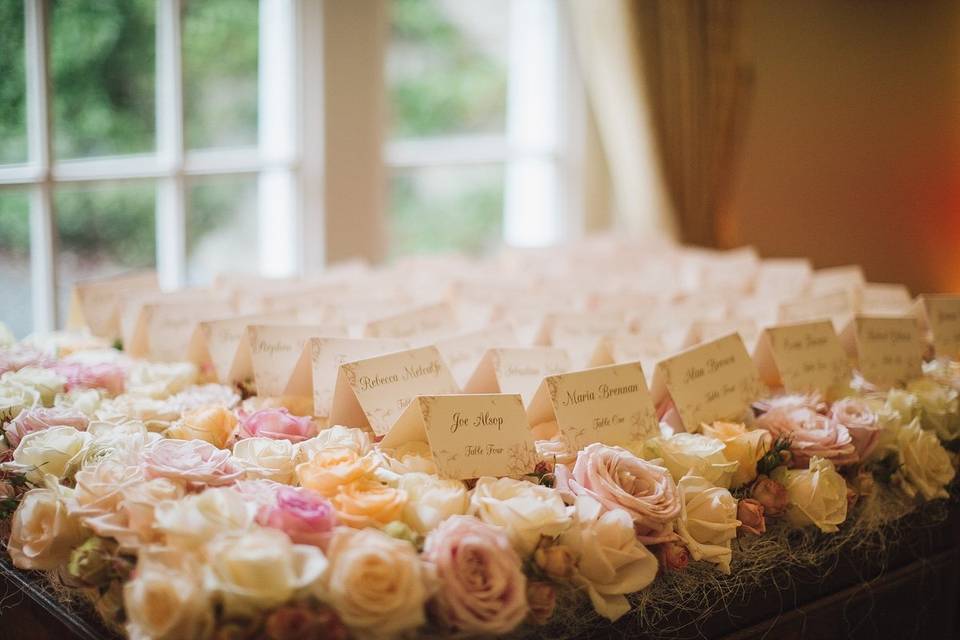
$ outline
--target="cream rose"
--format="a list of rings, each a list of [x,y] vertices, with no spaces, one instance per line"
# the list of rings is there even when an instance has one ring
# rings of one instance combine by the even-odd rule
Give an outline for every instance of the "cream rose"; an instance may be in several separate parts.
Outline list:
[[[374,529],[355,530],[347,528],[338,528],[328,548],[330,565],[323,579],[324,599],[333,606],[344,623],[362,637],[392,637],[417,628],[425,622],[424,604],[435,588],[435,580],[420,559],[414,547],[408,542],[392,538]]]
[[[203,440],[219,448],[224,448],[232,436],[237,425],[237,418],[231,411],[223,407],[214,406],[195,409],[183,414],[165,433],[166,437],[184,440]]]
[[[100,406],[103,399],[103,393],[98,389],[74,389],[64,393],[58,394],[54,402],[54,407],[64,409],[71,409],[79,411],[89,418],[93,417]]]
[[[145,480],[143,470],[138,466],[130,466],[120,462],[107,459],[84,467],[75,474],[76,487],[72,498],[68,503],[70,513],[98,535],[108,537],[116,537],[117,532],[126,530],[126,516],[120,508],[124,490]]]
[[[157,505],[183,498],[185,490],[182,485],[165,478],[157,478],[128,485],[123,489],[120,504],[120,512],[123,518],[122,525],[109,534],[119,542],[121,550],[135,553],[144,545],[156,543],[162,539],[162,533],[155,528],[155,513]]]
[[[589,496],[577,496],[575,504],[572,526],[560,536],[560,543],[567,546],[577,558],[576,567],[571,580],[586,590],[596,611],[609,620],[616,620],[629,611],[631,607],[624,595],[644,589],[655,579],[658,569],[658,562],[655,556],[636,539],[632,517],[622,509],[606,510],[601,503]]]
[[[717,564],[723,573],[729,574],[732,555],[731,542],[737,535],[737,529],[741,524],[737,517],[738,506],[735,498],[726,489],[714,486],[706,479],[688,474],[679,481],[678,486],[683,502],[683,508],[680,517],[675,524],[676,531],[684,542],[694,560],[704,560]]]
[[[953,479],[956,472],[950,460],[950,456],[934,433],[920,428],[919,421],[915,420],[900,430],[897,435],[898,456],[900,467],[896,477],[902,490],[912,497],[918,494],[925,500],[931,500],[935,498],[948,498],[949,495],[945,488]]]
[[[838,531],[838,526],[844,522],[847,512],[847,488],[845,480],[836,470],[830,461],[814,456],[810,461],[808,470],[788,470],[783,467],[778,467],[771,476],[786,488],[789,500],[786,518],[792,525],[800,527],[814,525],[827,534]]]
[[[162,399],[173,395],[185,389],[196,382],[198,375],[198,369],[194,364],[185,362],[175,363],[166,363],[138,361],[132,367],[128,374],[126,389],[128,394]]]
[[[11,385],[19,386],[36,391],[39,396],[39,403],[46,407],[51,407],[57,394],[63,392],[66,381],[64,377],[49,369],[34,367],[25,367],[17,371],[4,373],[0,378],[0,382]]]
[[[91,437],[89,433],[80,431],[72,427],[53,427],[40,431],[30,433],[23,437],[13,454],[13,462],[25,470],[27,479],[38,485],[46,474],[61,479],[66,475],[70,461],[81,452],[88,443]]]
[[[564,531],[570,524],[570,517],[561,496],[550,488],[515,479],[483,477],[478,480],[470,496],[469,512],[484,522],[502,527],[506,532],[512,544],[522,556],[529,556],[536,548],[542,536],[555,537]]]
[[[382,466],[394,473],[401,474],[416,472],[437,475],[438,469],[433,459],[429,445],[425,442],[419,441],[410,441],[395,449],[378,452],[383,461]]]
[[[156,506],[154,516],[156,529],[165,535],[168,545],[187,550],[198,549],[216,535],[249,530],[256,514],[256,505],[231,488],[210,488],[198,494],[189,495],[179,500],[162,502]]]
[[[426,534],[435,528],[448,517],[466,513],[469,503],[468,491],[462,481],[443,479],[423,473],[408,473],[399,477],[398,488],[406,492],[409,499],[403,511],[403,521],[420,534]]]
[[[214,616],[213,607],[208,595],[204,590],[197,566],[200,562],[190,555],[167,549],[145,549],[139,554],[136,570],[132,577],[123,587],[123,603],[127,618],[126,631],[131,640],[179,640],[187,638],[205,639],[212,634],[214,627]]]
[[[731,462],[735,461],[738,465],[730,483],[730,487],[740,487],[753,481],[757,476],[757,463],[770,448],[772,438],[766,430],[761,429],[747,430],[744,424],[737,423],[715,422],[711,424],[702,424],[702,431],[705,436],[712,437],[724,443],[724,457]]]
[[[69,515],[66,502],[70,495],[70,490],[59,486],[33,489],[24,494],[11,520],[9,541],[7,548],[14,565],[20,569],[41,570],[55,569],[68,561],[73,548],[81,544],[88,534],[77,519]]]
[[[116,425],[100,422],[91,423],[88,429],[90,439],[86,446],[70,460],[68,472],[108,459],[131,465],[139,464],[144,448],[162,438],[157,434],[149,432],[141,422],[131,421]]]
[[[266,479],[290,485],[294,479],[294,462],[295,450],[293,444],[288,440],[280,440],[262,437],[242,439],[234,445],[233,452],[234,461],[244,472],[246,479]]]
[[[189,386],[168,399],[168,403],[172,408],[181,413],[187,413],[207,407],[222,407],[228,409],[232,409],[240,403],[240,396],[233,387],[212,383]]]
[[[297,462],[302,463],[311,460],[318,451],[331,448],[346,448],[352,450],[359,457],[366,455],[372,449],[369,434],[361,429],[335,425],[320,431],[317,435],[296,444]]]
[[[930,378],[919,378],[912,381],[907,385],[906,390],[914,395],[917,399],[921,410],[920,415],[923,428],[934,431],[942,440],[947,441],[960,437],[960,416],[958,412],[958,391],[950,386],[940,384]]]
[[[0,382],[0,424],[7,422],[12,420],[24,410],[42,406],[40,402],[40,394],[34,389],[17,384]]]
[[[167,429],[180,415],[179,411],[175,409],[165,400],[161,400],[146,396],[124,394],[112,399],[103,401],[96,412],[95,417],[106,422],[122,422],[128,420],[136,420],[142,422],[150,431],[161,432]]]
[[[675,434],[668,438],[658,437],[652,438],[646,442],[644,451],[647,458],[659,458],[669,471],[676,482],[688,473],[705,477],[717,486],[729,487],[739,465],[737,461],[728,460],[724,454],[725,444],[716,438],[703,435],[682,432]]]

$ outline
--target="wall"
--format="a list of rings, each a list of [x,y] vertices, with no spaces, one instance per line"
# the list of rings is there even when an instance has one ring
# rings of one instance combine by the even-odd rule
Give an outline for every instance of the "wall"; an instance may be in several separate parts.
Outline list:
[[[730,244],[753,243],[763,255],[810,256],[818,267],[860,262],[873,282],[904,281],[915,292],[960,290],[960,2],[862,2],[840,1],[771,2],[752,0],[743,3],[745,48],[754,61],[753,100],[730,210],[734,221]]]

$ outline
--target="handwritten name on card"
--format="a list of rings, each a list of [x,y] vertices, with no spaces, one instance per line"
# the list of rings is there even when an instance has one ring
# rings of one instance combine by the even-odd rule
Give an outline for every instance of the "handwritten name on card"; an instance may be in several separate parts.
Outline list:
[[[340,365],[344,363],[386,354],[409,348],[410,344],[406,340],[388,339],[315,338],[311,338],[305,351],[309,351],[313,390],[314,414],[318,416],[329,416],[332,408],[335,386]]]
[[[813,274],[810,286],[811,295],[818,295],[831,292],[842,291],[847,291],[858,288],[864,284],[866,280],[862,267],[858,265],[844,265],[846,266],[831,267],[817,270]]]
[[[459,384],[465,386],[487,349],[497,347],[509,347],[518,345],[515,334],[509,325],[502,324],[439,341],[435,344]]]
[[[488,349],[464,389],[470,393],[515,393],[520,394],[525,404],[529,403],[543,378],[571,370],[570,359],[565,350],[551,347],[528,347],[524,348],[504,348]]]
[[[719,420],[740,420],[760,391],[761,387],[756,369],[739,335],[733,334],[692,348],[658,363],[653,380],[653,400],[658,404],[670,396],[686,429],[692,432],[698,431],[701,423]]]
[[[856,290],[857,308],[860,313],[867,315],[905,315],[911,312],[912,299],[906,286],[901,284],[875,283],[868,283]]]
[[[227,315],[232,312],[232,306],[229,302],[218,300],[209,300],[203,305],[192,302],[179,302],[148,304],[142,306],[135,339],[130,350],[133,355],[160,361],[172,361],[183,360],[188,357],[192,340],[200,322],[210,318]]]
[[[818,321],[809,323],[775,326],[766,329],[757,347],[754,358],[763,382],[771,386],[783,386],[787,392],[807,393],[817,391],[829,394],[831,389],[839,389],[850,382],[851,370],[848,358],[830,321]]]
[[[925,294],[920,296],[919,300],[922,316],[931,333],[935,355],[939,357],[947,357],[957,359],[960,354],[960,295],[941,295]]]
[[[371,338],[394,338],[411,340],[423,343],[446,337],[456,332],[458,327],[456,317],[450,305],[445,303],[420,307],[398,314],[368,322],[364,330],[364,336]]]
[[[520,476],[533,472],[538,461],[532,434],[528,426],[521,398],[515,394],[486,394],[482,395],[450,395],[420,396],[414,399],[381,443],[384,448],[393,448],[411,440],[427,440],[441,476],[456,479],[469,479],[484,476]]]
[[[849,324],[842,334],[842,340],[849,353],[855,355],[859,372],[867,381],[882,385],[904,383],[921,375],[922,358],[925,349],[920,332],[919,321],[913,317],[891,317],[858,315]]]
[[[833,322],[836,329],[842,328],[854,311],[853,291],[848,290],[829,292],[784,302],[779,305],[778,321],[784,323],[794,323],[818,320],[829,319]]]
[[[252,315],[200,322],[201,344],[197,344],[199,352],[205,350],[220,382],[226,384],[239,382],[252,375],[252,367],[247,329],[248,325],[282,319],[282,314],[276,315]]]
[[[628,363],[601,367],[546,377],[530,405],[529,418],[532,425],[555,419],[560,431],[574,451],[596,442],[625,446],[641,442],[647,438],[658,433],[658,423],[640,363]]]
[[[253,325],[248,327],[248,337],[251,353],[252,366],[258,395],[269,396],[278,396],[283,394],[290,383],[292,375],[300,358],[307,340],[312,337],[342,337],[346,335],[346,328],[339,325]]]

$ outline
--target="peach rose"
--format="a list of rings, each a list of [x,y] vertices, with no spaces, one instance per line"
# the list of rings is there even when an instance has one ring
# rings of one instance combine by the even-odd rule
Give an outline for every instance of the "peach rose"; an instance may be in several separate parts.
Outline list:
[[[184,440],[203,440],[219,448],[224,448],[232,436],[237,424],[237,420],[233,412],[223,407],[204,407],[187,412],[166,431],[166,437]]]
[[[391,487],[371,478],[361,478],[351,483],[339,487],[337,494],[331,497],[331,501],[341,522],[355,528],[374,527],[382,526],[392,521],[401,519],[408,497],[405,491]]]
[[[766,530],[763,504],[754,499],[749,498],[745,498],[738,501],[737,518],[741,523],[741,529],[754,535],[762,535]]]
[[[309,461],[297,465],[296,473],[301,485],[315,491],[328,498],[337,494],[339,488],[362,478],[374,470],[376,466],[375,458],[369,454],[361,456],[352,448],[336,446],[316,451]]]
[[[65,500],[69,495],[69,490],[62,487],[32,489],[25,493],[11,520],[10,533],[7,550],[15,566],[21,569],[44,570],[54,569],[67,562],[73,548],[81,544],[88,534],[77,519],[69,515]]]
[[[702,424],[702,434],[718,439],[725,444],[724,455],[727,460],[738,462],[738,466],[732,477],[731,486],[735,488],[752,482],[757,477],[757,463],[770,448],[772,439],[769,432],[763,429],[747,430],[745,425],[739,423],[715,422],[711,424]]]

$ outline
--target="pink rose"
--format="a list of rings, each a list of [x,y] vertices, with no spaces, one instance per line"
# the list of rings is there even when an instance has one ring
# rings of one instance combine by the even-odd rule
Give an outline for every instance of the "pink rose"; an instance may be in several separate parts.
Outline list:
[[[422,557],[435,567],[441,585],[434,600],[437,614],[444,623],[465,634],[498,635],[509,633],[523,621],[528,612],[526,578],[521,569],[521,562],[504,532],[471,516],[451,516],[428,534]]]
[[[838,467],[855,463],[859,460],[853,441],[847,428],[832,418],[820,414],[806,407],[798,408],[775,408],[760,416],[756,422],[756,426],[766,429],[775,437],[783,437],[789,440],[791,457],[790,467],[807,469],[810,457],[818,456],[831,461]]]
[[[28,366],[44,368],[48,368],[54,365],[55,361],[45,353],[33,347],[20,345],[14,345],[14,346],[0,350],[0,375],[10,371],[17,371]]]
[[[790,394],[772,397],[757,401],[753,403],[753,408],[761,414],[775,410],[808,409],[813,412],[824,413],[827,407],[819,393],[813,393],[811,394]]]
[[[755,499],[745,498],[738,501],[737,518],[741,523],[741,529],[754,535],[761,535],[766,532],[764,512],[764,505]]]
[[[571,473],[565,465],[557,465],[555,473],[557,490],[575,495],[587,495],[597,500],[607,509],[624,509],[634,521],[639,540],[644,544],[655,544],[675,539],[672,524],[681,514],[681,502],[676,485],[668,469],[638,458],[625,449],[593,443],[581,451]]]
[[[860,459],[865,460],[874,450],[878,444],[881,430],[876,413],[872,411],[863,399],[852,397],[837,401],[833,404],[830,411],[830,416],[835,420],[847,428]]]
[[[665,571],[684,571],[690,562],[690,553],[686,546],[679,542],[674,541],[662,543],[656,546],[656,554],[661,568]]]
[[[765,516],[776,517],[780,517],[785,513],[789,502],[789,498],[785,488],[783,485],[767,476],[761,475],[756,480],[751,487],[751,497],[764,506]]]
[[[295,443],[303,441],[316,435],[316,426],[309,417],[300,417],[292,415],[285,407],[277,409],[263,409],[242,417],[239,427],[238,439],[253,437],[263,437],[275,439],[285,439]]]
[[[184,440],[162,439],[145,449],[142,460],[147,477],[151,478],[164,477],[176,480],[183,480],[192,489],[201,489],[207,486],[224,486],[233,484],[243,475],[243,471],[232,462],[230,452],[216,447],[202,440]]]
[[[66,362],[60,361],[52,368],[56,373],[66,378],[65,390],[69,391],[73,389],[104,389],[111,395],[118,395],[124,392],[126,371],[124,367],[116,363],[107,362],[90,364],[75,362]]]
[[[4,426],[4,434],[11,449],[15,449],[23,437],[30,433],[57,426],[69,426],[81,431],[85,431],[89,423],[88,418],[78,410],[56,407],[50,408],[37,407],[23,410],[11,421]]]
[[[308,489],[288,487],[282,487],[276,491],[274,504],[261,507],[257,516],[257,521],[260,525],[281,530],[289,536],[293,542],[324,547],[329,540],[336,522],[336,514],[331,504],[320,495]]]

